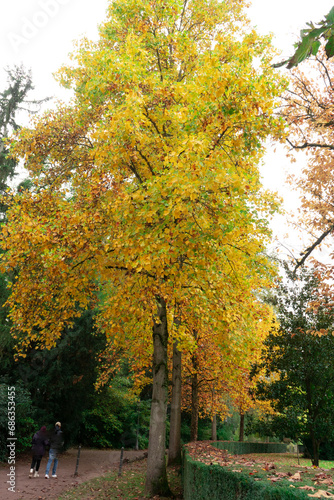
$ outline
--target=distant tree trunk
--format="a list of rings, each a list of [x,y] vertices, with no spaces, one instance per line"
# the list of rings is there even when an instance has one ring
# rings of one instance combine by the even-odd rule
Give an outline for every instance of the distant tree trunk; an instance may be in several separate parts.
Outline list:
[[[217,441],[217,416],[215,413],[212,418],[211,435],[211,440],[213,441]]]
[[[167,352],[168,334],[166,304],[165,300],[161,297],[156,297],[157,305],[157,318],[154,318],[153,329],[153,386],[152,401],[150,421],[147,472],[145,488],[147,494],[154,495],[168,496],[170,492],[167,479],[165,455],[166,433],[167,403],[168,395],[167,386],[168,382],[167,371]]]
[[[309,421],[308,422],[309,434],[311,439],[313,455],[311,459],[313,465],[319,467],[319,455],[320,441],[316,439],[314,424],[316,419],[314,414],[313,405],[313,400],[312,381],[310,377],[307,377],[305,381],[306,389],[307,404],[308,414]]]
[[[178,345],[176,340],[173,345],[173,362],[172,385],[172,395],[171,406],[170,425],[169,444],[168,465],[182,462],[181,461],[181,353],[178,349],[177,345]]]
[[[198,397],[198,377],[197,373],[194,373],[191,378],[191,387],[192,391],[191,396],[191,422],[190,437],[190,441],[197,441],[198,435],[198,414],[199,410]]]
[[[191,377],[191,420],[190,437],[190,441],[197,441],[198,435],[198,418],[199,408],[198,385],[198,375],[197,371],[198,367],[197,357],[196,352],[192,357],[193,373]],[[196,342],[198,337],[198,332],[195,330],[193,330],[193,335]]]
[[[243,442],[244,440],[244,429],[245,415],[241,410],[240,413],[240,420],[239,437],[239,442]]]
[[[313,467],[314,466],[319,466],[319,455],[320,445],[320,441],[316,439],[314,433],[313,428],[311,431],[311,437],[313,454],[312,459],[311,457]]]

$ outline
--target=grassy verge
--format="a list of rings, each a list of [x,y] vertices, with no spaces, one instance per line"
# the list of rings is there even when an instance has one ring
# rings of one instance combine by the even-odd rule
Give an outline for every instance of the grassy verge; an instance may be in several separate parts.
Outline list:
[[[119,478],[117,470],[100,477],[81,484],[59,496],[57,500],[86,500],[117,500],[121,499],[134,500],[142,500],[150,498],[159,499],[163,500],[164,497],[154,496],[156,497],[149,497],[145,496],[144,490],[146,470],[146,460],[141,460],[132,463],[124,464],[122,474]],[[182,491],[180,467],[169,467],[167,470],[169,483],[175,498],[182,499]]]
[[[281,453],[276,454],[261,454],[247,455],[250,457],[255,457],[258,459],[262,458],[264,460],[276,463],[279,465],[284,466],[298,467],[299,466],[308,467],[312,467],[311,459],[303,458],[300,454],[299,459],[299,464],[298,463],[298,459],[297,454],[287,453]],[[334,468],[334,461],[320,460],[319,464],[319,468],[326,469],[330,469]]]

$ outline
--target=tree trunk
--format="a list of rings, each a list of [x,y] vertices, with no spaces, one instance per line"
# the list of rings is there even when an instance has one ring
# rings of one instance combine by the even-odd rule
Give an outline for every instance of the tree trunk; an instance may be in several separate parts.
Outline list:
[[[310,378],[311,377],[307,377],[305,381],[307,401],[308,416],[308,420],[309,434],[311,439],[313,455],[311,459],[313,465],[319,467],[319,454],[320,442],[316,439],[314,426],[315,426],[316,417],[315,412],[313,406],[313,401],[312,382]]]
[[[213,441],[217,441],[217,416],[215,413],[212,418],[211,436],[211,440]]]
[[[315,437],[313,430],[312,429],[311,436],[312,444],[313,456],[311,460],[312,460],[312,465],[318,467],[319,465],[319,455],[320,443]]]
[[[245,416],[243,412],[240,412],[240,420],[239,437],[239,442],[243,442],[244,440],[244,428]]]
[[[166,305],[165,300],[161,297],[156,297],[157,305],[157,318],[153,318],[153,385],[152,402],[150,420],[148,455],[146,483],[145,486],[146,493],[153,496],[155,495],[168,496],[170,492],[167,479],[165,454],[166,434],[167,403],[168,395],[167,387],[168,383],[167,372],[167,351],[168,335]]]
[[[171,406],[170,425],[169,444],[168,465],[182,462],[181,461],[181,353],[177,347],[177,341],[175,341],[173,345],[173,362],[172,385],[172,395]]]
[[[192,398],[191,396],[192,401],[191,412],[191,418],[190,441],[197,441],[198,433],[198,381],[198,377],[197,373],[194,373],[191,378]]]

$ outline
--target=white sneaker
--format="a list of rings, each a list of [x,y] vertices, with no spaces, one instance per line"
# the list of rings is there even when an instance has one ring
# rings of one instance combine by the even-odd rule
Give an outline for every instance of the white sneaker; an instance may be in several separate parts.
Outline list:
[[[39,477],[39,473],[36,471],[35,470],[34,477]]]
[[[48,479],[49,479],[49,475],[47,474],[45,474],[45,478]]]
[[[32,478],[33,477],[34,469],[30,469],[29,478]]]
[[[54,474],[53,473],[52,478],[57,478],[57,476],[58,475]]]

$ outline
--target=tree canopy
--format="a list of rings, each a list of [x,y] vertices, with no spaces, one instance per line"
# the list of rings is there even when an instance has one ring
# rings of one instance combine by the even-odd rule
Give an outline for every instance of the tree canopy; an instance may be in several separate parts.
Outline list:
[[[219,347],[251,342],[260,307],[256,292],[270,282],[274,269],[264,249],[270,233],[268,219],[279,207],[273,194],[262,190],[258,166],[264,151],[263,142],[268,136],[280,137],[284,124],[272,111],[286,83],[271,66],[272,51],[269,38],[258,36],[243,16],[244,1],[192,0],[110,2],[107,20],[100,28],[100,37],[96,44],[83,39],[73,56],[73,67],[64,67],[59,73],[60,83],[75,90],[75,97],[69,105],[61,104],[54,110],[35,120],[33,127],[20,130],[11,150],[16,158],[23,158],[32,178],[32,189],[15,196],[9,212],[9,223],[2,231],[3,269],[18,269],[18,275],[13,284],[9,304],[22,355],[30,343],[51,348],[81,310],[99,303],[98,326],[108,336],[111,355],[117,346],[135,350],[136,346],[153,357],[153,385],[160,394],[153,393],[149,455],[148,492],[166,492],[164,467],[168,330],[176,307],[182,310],[182,321],[188,328],[177,330],[189,340],[194,330],[200,328],[219,332]],[[160,436],[154,445],[153,435],[158,429]]]

